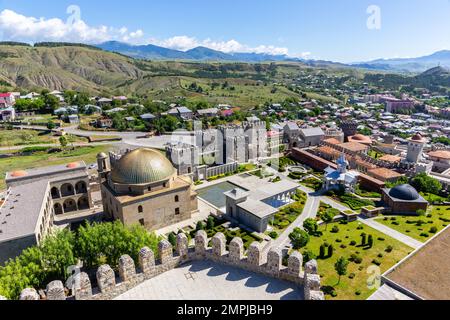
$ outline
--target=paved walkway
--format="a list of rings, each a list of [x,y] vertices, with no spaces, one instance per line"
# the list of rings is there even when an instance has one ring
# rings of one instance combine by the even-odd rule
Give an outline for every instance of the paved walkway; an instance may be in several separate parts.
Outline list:
[[[116,300],[185,300],[189,301],[198,300],[232,300],[236,301],[255,300],[303,300],[303,290],[291,283],[259,275],[254,273],[231,267],[217,264],[209,261],[198,261],[170,271],[147,281],[116,298]]]
[[[424,245],[423,243],[406,235],[386,226],[377,222],[372,219],[366,219],[358,218],[358,221],[365,224],[370,227],[379,231],[409,246],[414,249],[418,249]]]

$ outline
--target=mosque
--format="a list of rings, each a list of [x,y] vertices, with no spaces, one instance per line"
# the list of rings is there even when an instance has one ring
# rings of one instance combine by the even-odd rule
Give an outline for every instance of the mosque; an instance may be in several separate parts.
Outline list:
[[[127,151],[123,154],[110,153],[109,156],[103,153],[99,154],[97,158],[99,175],[104,213],[111,219],[119,220],[125,225],[131,225],[140,224],[150,230],[156,230],[191,218],[192,214],[198,211],[197,194],[194,190],[192,181],[189,177],[177,175],[177,171],[163,153],[153,149],[142,148],[131,151]]]

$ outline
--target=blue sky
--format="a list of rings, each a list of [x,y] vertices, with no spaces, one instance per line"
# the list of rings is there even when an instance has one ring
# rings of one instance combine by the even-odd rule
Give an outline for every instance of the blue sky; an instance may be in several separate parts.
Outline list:
[[[120,1],[116,0],[0,0],[0,35],[4,40],[39,41],[43,40],[96,42],[113,39],[136,43],[152,43],[177,49],[186,50],[197,45],[203,45],[229,52],[236,51],[250,51],[279,53],[345,62],[363,61],[379,58],[406,57],[420,56],[444,49],[450,49],[450,0],[444,0],[225,0],[167,0],[163,1],[135,0]],[[366,11],[371,4],[380,7],[381,29],[368,29],[367,22],[369,15]],[[80,8],[82,23],[73,28],[67,27],[67,9],[69,5],[76,5]]]

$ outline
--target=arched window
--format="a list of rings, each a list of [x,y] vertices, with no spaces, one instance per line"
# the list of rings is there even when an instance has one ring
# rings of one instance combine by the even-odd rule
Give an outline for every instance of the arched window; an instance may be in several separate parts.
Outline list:
[[[143,213],[143,206],[139,206],[138,209],[138,213]]]
[[[175,202],[179,202],[179,197],[177,194],[175,197]]]
[[[175,211],[175,215],[179,215],[180,213],[180,208],[176,208]]]

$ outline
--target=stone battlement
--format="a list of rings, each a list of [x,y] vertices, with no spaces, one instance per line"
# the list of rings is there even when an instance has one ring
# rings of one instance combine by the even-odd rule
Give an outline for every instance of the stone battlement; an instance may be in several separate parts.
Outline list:
[[[287,267],[282,265],[282,255],[281,250],[271,249],[266,253],[259,242],[254,242],[247,251],[247,255],[244,255],[244,241],[240,238],[233,238],[227,249],[226,236],[220,232],[209,240],[205,231],[199,231],[196,236],[194,246],[189,247],[187,238],[185,234],[178,234],[175,248],[166,240],[159,242],[157,256],[150,248],[143,248],[139,253],[139,259],[137,269],[132,258],[128,255],[124,255],[119,259],[118,276],[109,265],[100,266],[96,272],[97,287],[93,288],[88,275],[84,272],[75,274],[65,284],[72,287],[66,289],[61,281],[52,281],[45,290],[47,300],[111,300],[133,288],[143,282],[191,261],[202,260],[209,260],[217,263],[231,266],[278,279],[288,281],[300,286],[304,285],[304,295],[306,300],[324,300],[324,294],[320,291],[321,283],[316,260],[308,262],[303,271],[303,256],[298,252],[294,252],[289,258]],[[39,300],[39,296],[35,289],[26,288],[22,292],[19,300]],[[212,247],[208,247],[210,240]],[[65,292],[70,292],[68,297]]]

